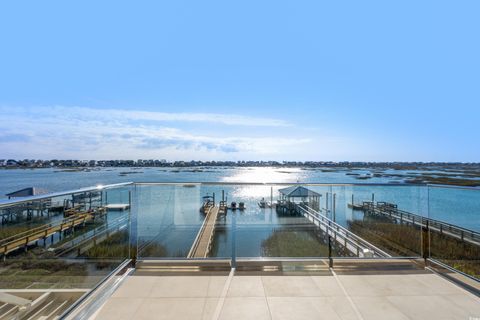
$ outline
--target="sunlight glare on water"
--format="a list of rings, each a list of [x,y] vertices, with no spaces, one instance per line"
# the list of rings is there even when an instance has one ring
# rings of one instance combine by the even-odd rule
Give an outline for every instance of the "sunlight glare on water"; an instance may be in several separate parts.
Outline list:
[[[233,175],[224,177],[222,182],[254,183],[296,183],[305,177],[305,172],[298,168],[283,168],[261,167],[256,168],[243,168],[236,171]],[[232,190],[231,195],[236,198],[246,198],[252,201],[259,201],[262,197],[269,200],[272,193],[276,196],[280,187],[278,186],[273,187],[273,189],[269,186],[247,186],[237,186]]]
[[[302,180],[305,176],[305,172],[298,168],[283,168],[261,167],[256,168],[243,168],[240,170],[236,171],[233,175],[224,177],[222,182],[256,183],[295,183]]]

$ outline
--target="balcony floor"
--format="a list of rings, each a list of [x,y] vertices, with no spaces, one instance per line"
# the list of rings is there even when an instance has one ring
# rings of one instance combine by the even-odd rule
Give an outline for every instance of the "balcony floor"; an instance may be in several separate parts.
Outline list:
[[[213,276],[209,275],[189,276],[145,276],[135,275],[129,276],[92,318],[104,320],[139,319],[189,319],[224,319],[228,320],[243,319],[298,319],[350,319],[355,320],[382,319],[480,319],[480,299],[432,272],[423,274],[371,275],[342,275],[280,276],[258,275]]]

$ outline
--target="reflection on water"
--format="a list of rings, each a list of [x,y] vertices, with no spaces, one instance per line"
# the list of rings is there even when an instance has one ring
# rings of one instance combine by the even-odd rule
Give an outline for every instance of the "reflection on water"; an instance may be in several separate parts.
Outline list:
[[[277,183],[295,183],[299,181],[304,181],[307,173],[299,168],[281,168],[281,169],[270,167],[259,167],[257,168],[246,168],[243,170],[238,170],[232,175],[225,176],[222,180],[225,182],[233,182],[246,183],[251,182],[262,183],[266,183],[274,181]]]

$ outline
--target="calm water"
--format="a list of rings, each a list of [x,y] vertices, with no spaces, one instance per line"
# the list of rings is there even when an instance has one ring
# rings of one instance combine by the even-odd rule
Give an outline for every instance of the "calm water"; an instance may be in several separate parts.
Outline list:
[[[23,188],[34,186],[52,191],[63,191],[98,185],[133,181],[134,182],[251,182],[274,182],[281,183],[285,182],[338,183],[358,183],[362,182],[377,183],[402,182],[401,178],[395,178],[373,177],[367,180],[358,180],[353,176],[345,174],[353,171],[341,170],[330,172],[325,172],[320,169],[316,170],[293,168],[245,168],[220,167],[216,168],[197,168],[193,169],[181,168],[113,168],[76,172],[67,172],[57,169],[22,169],[0,170],[0,199],[5,197],[5,194]],[[368,170],[355,170],[354,173],[363,174],[368,173]],[[401,170],[395,173],[402,173]]]
[[[371,200],[373,194],[375,200],[396,203],[400,209],[420,214],[475,230],[480,232],[480,190],[402,186],[400,178],[372,178],[366,181],[345,174],[351,171],[339,171],[305,170],[294,168],[230,168],[223,168],[181,169],[143,168],[115,168],[81,172],[62,172],[57,169],[0,170],[0,193],[3,194],[30,186],[40,187],[53,192],[97,185],[132,181],[137,182],[266,182],[293,183],[299,182],[312,183],[383,183],[396,182],[391,186],[315,186],[309,188],[321,194],[320,207],[325,209],[327,200],[331,210],[334,193],[336,202],[335,221],[346,227],[350,221],[363,219],[363,213],[353,211],[347,207],[353,196],[356,203]],[[216,234],[214,255],[218,257],[230,257],[232,249],[233,230],[232,225],[236,223],[235,236],[237,257],[249,257],[269,255],[265,252],[286,245],[277,243],[278,239],[300,239],[307,244],[313,240],[321,244],[321,239],[317,239],[310,225],[304,218],[278,215],[275,210],[259,208],[258,203],[261,198],[277,200],[279,186],[252,186],[198,185],[194,187],[176,186],[143,185],[136,188],[138,211],[137,230],[141,244],[149,244],[143,252],[144,256],[186,256],[205,217],[199,211],[203,196],[215,194],[218,202],[223,191],[229,201],[244,202],[247,210],[234,214],[230,211],[221,221],[223,225]],[[108,202],[128,203],[128,189],[108,190]],[[326,213],[333,220],[333,210]],[[282,237],[273,237],[278,232],[282,232]],[[354,171],[363,175],[369,171]]]

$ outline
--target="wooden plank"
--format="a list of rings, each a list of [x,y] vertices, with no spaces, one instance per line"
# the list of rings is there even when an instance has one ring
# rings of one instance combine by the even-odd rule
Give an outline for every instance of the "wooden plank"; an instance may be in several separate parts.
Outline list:
[[[216,206],[209,209],[204,222],[202,226],[197,235],[196,240],[193,244],[188,257],[191,258],[207,258],[213,238],[217,218],[220,211],[219,207]]]
[[[76,226],[84,223],[93,219],[94,215],[91,213],[82,213],[77,217],[75,217],[68,219],[63,220],[60,224],[53,226],[50,224],[45,225],[41,227],[38,227],[26,232],[24,232],[16,236],[8,238],[10,241],[3,243],[0,247],[0,254],[6,254],[17,249],[29,244],[30,243],[42,239],[58,232],[64,231]]]

